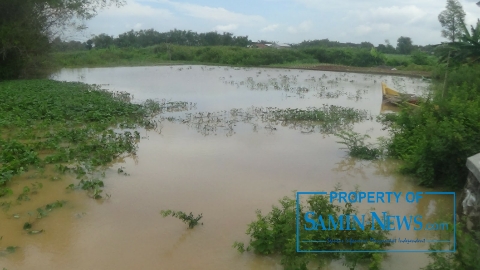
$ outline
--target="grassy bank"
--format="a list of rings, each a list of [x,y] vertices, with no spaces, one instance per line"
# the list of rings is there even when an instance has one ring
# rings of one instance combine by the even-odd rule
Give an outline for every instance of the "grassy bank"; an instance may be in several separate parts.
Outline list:
[[[345,67],[356,67],[351,71],[358,72],[392,74],[408,75],[417,73],[423,76],[433,69],[431,64],[434,60],[430,57],[428,62],[422,62],[423,65],[415,64],[416,60],[410,56],[393,56],[374,53],[367,49],[341,48],[332,48],[278,49],[269,48],[263,49],[253,49],[238,47],[215,46],[211,47],[201,47],[170,45],[163,44],[144,48],[118,48],[112,47],[105,49],[93,49],[89,51],[65,52],[52,53],[52,62],[55,67],[97,67],[130,66],[162,65],[177,64],[208,64],[251,67],[262,66],[289,68],[323,69],[328,70],[327,65],[334,65],[338,67],[333,71],[347,71]],[[373,68],[379,66],[383,67],[376,70],[369,70],[364,68]],[[393,67],[397,68],[396,72],[389,72]]]

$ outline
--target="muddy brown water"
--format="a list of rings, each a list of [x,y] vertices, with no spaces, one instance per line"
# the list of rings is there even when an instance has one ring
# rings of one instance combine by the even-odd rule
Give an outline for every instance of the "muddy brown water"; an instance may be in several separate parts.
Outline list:
[[[140,130],[142,138],[136,157],[124,157],[106,169],[105,190],[112,197],[105,201],[89,199],[84,192],[67,192],[64,187],[76,180],[67,176],[52,182],[53,170],[48,167],[42,177],[31,172],[17,178],[13,187],[17,195],[23,186],[38,182],[45,186],[29,200],[0,213],[0,247],[19,246],[17,252],[0,257],[0,267],[11,269],[282,269],[278,258],[258,256],[248,253],[241,254],[231,247],[234,241],[248,242],[249,238],[245,233],[248,224],[255,219],[255,210],[259,209],[266,213],[282,196],[292,196],[294,191],[331,191],[339,182],[344,190],[352,190],[358,185],[362,191],[430,191],[414,184],[412,179],[395,173],[396,163],[391,161],[367,162],[349,158],[334,136],[317,132],[306,133],[290,126],[275,125],[275,129],[265,127],[266,123],[257,123],[255,130],[251,124],[238,122],[231,131],[220,127],[208,135],[191,126],[176,122],[162,121],[158,130]],[[381,111],[381,81],[398,90],[423,94],[428,84],[420,79],[378,75],[369,75],[315,71],[194,66],[158,67],[137,67],[81,69],[65,69],[52,77],[57,80],[93,83],[114,91],[128,91],[139,102],[149,98],[191,102],[197,104],[191,111],[170,113],[165,115],[180,116],[188,113],[229,111],[233,108],[246,109],[252,107],[304,108],[329,104],[365,109],[375,118]],[[435,220],[453,209],[453,200],[448,196],[428,196],[418,204],[378,205],[377,210],[393,211],[397,214],[421,214],[429,220]],[[389,253],[383,264],[385,269],[419,269],[429,263],[425,253]],[[34,228],[46,230],[43,234],[29,235],[22,229],[23,223],[33,219],[27,213],[56,200],[67,200],[66,206],[54,210],[46,217],[34,222]],[[172,218],[162,218],[159,213],[163,208],[203,214],[202,225],[190,230],[179,220]],[[352,126],[355,131],[369,134],[373,138],[387,135],[373,119]],[[396,237],[416,238],[429,237],[429,232],[393,232]],[[326,269],[346,269],[341,262],[332,262]],[[414,244],[414,249],[428,249],[428,244]],[[128,176],[116,173],[123,166]]]

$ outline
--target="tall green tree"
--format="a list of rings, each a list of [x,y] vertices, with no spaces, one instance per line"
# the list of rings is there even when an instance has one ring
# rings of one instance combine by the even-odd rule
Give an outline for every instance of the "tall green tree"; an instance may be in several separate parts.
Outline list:
[[[463,34],[458,41],[445,44],[436,48],[435,52],[441,62],[450,62],[455,66],[461,64],[476,64],[480,63],[480,20],[477,20],[476,26],[470,26],[470,32],[466,25],[462,23]]]
[[[401,54],[410,54],[413,50],[414,47],[413,46],[412,41],[410,37],[405,37],[401,36],[397,41],[397,46],[396,51]]]
[[[93,43],[95,46],[95,48],[107,48],[113,45],[114,43],[114,39],[113,37],[106,34],[101,34],[97,36],[94,36],[92,39]]]
[[[443,11],[439,14],[438,19],[441,24],[443,28],[442,32],[442,36],[453,42],[461,38],[464,32],[462,27],[463,23],[464,25],[465,13],[462,6],[458,0],[447,0],[446,10]]]
[[[100,9],[113,4],[118,5],[122,4],[124,0],[13,0],[0,0],[0,80],[5,79],[14,79],[19,77],[35,60],[48,52],[50,47],[50,42],[68,28],[72,28],[80,30],[85,28],[85,21],[95,16]]]

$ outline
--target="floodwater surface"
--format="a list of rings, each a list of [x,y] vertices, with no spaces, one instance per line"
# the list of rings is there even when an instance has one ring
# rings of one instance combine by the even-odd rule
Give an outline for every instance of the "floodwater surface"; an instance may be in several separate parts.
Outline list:
[[[373,138],[388,135],[375,120],[382,110],[381,81],[396,90],[425,95],[428,84],[420,79],[393,76],[278,69],[239,68],[206,66],[163,66],[83,69],[65,69],[52,77],[57,80],[86,82],[114,91],[126,91],[132,94],[136,103],[147,99],[189,102],[188,110],[168,112],[157,117],[158,126],[152,130],[139,130],[142,138],[136,155],[120,159],[105,170],[105,192],[112,196],[105,200],[93,200],[81,191],[68,191],[64,188],[77,180],[66,175],[52,180],[54,170],[47,170],[41,175],[26,174],[14,181],[16,190],[36,182],[43,183],[43,187],[27,201],[0,212],[0,247],[18,246],[17,252],[0,257],[0,266],[9,269],[282,269],[278,258],[258,256],[248,252],[240,254],[232,246],[235,240],[248,243],[247,225],[256,219],[255,210],[259,209],[265,214],[284,196],[293,196],[293,191],[331,191],[340,183],[343,190],[382,191],[413,192],[430,190],[415,185],[412,179],[394,173],[398,165],[391,161],[368,162],[350,158],[332,133],[347,127]],[[350,107],[363,112],[362,121],[327,126],[314,122],[285,123],[268,117],[274,109],[321,107],[331,105]],[[376,211],[391,211],[398,215],[422,215],[431,222],[454,210],[452,197],[428,195],[417,204],[376,205]],[[425,253],[389,253],[383,262],[384,269],[419,269],[429,263]],[[29,235],[21,229],[24,223],[33,219],[29,211],[58,200],[66,200],[64,207],[52,210],[48,215],[34,223],[34,228],[45,230],[39,235]],[[191,230],[177,218],[162,218],[159,211],[168,209],[204,214],[200,225]],[[411,238],[424,238],[432,236],[426,231],[392,232],[394,237]],[[333,262],[324,269],[346,269],[341,262]],[[428,244],[412,244],[411,249],[428,249]],[[362,205],[362,209],[368,209],[370,205]],[[120,167],[125,173],[118,173]]]

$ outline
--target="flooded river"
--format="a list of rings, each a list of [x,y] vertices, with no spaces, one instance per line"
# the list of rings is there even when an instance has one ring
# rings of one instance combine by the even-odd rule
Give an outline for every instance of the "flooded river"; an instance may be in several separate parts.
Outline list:
[[[208,66],[164,66],[80,69],[65,69],[52,77],[57,80],[86,82],[114,91],[126,91],[132,94],[136,103],[147,99],[189,102],[189,111],[167,112],[158,118],[158,126],[154,131],[139,130],[142,137],[137,155],[119,160],[106,169],[105,190],[111,197],[106,200],[92,200],[82,192],[70,192],[64,188],[77,180],[65,176],[52,182],[50,168],[44,173],[48,177],[32,180],[33,171],[12,182],[16,191],[28,184],[38,182],[44,187],[28,201],[0,213],[0,247],[19,246],[16,252],[0,258],[0,266],[9,270],[18,269],[282,269],[278,258],[257,256],[248,252],[241,254],[231,247],[234,241],[248,242],[247,225],[255,219],[255,209],[267,213],[280,197],[293,195],[293,191],[331,191],[339,182],[344,190],[352,190],[358,185],[362,191],[429,191],[415,185],[410,178],[395,174],[396,164],[390,161],[367,162],[349,158],[330,128],[322,126],[268,122],[258,115],[270,108],[302,108],[335,105],[365,110],[365,121],[351,124],[354,131],[369,134],[373,139],[388,135],[374,119],[382,110],[381,81],[400,91],[423,94],[428,84],[420,79],[390,76],[280,69],[235,68]],[[454,210],[450,196],[427,196],[418,204],[380,205],[377,210],[388,210],[400,214],[420,214],[432,221]],[[383,264],[385,269],[419,269],[429,263],[425,253],[389,253]],[[36,226],[45,230],[42,234],[28,235],[20,227],[30,219],[28,212],[57,200],[66,200],[65,205],[37,222]],[[202,225],[190,230],[178,219],[161,217],[159,211],[169,209],[203,214]],[[396,237],[425,238],[428,232],[393,233]],[[334,262],[324,269],[346,269],[341,262]],[[412,249],[428,249],[428,244],[416,244]],[[203,120],[215,116],[216,122]],[[127,175],[117,172],[121,167]]]

